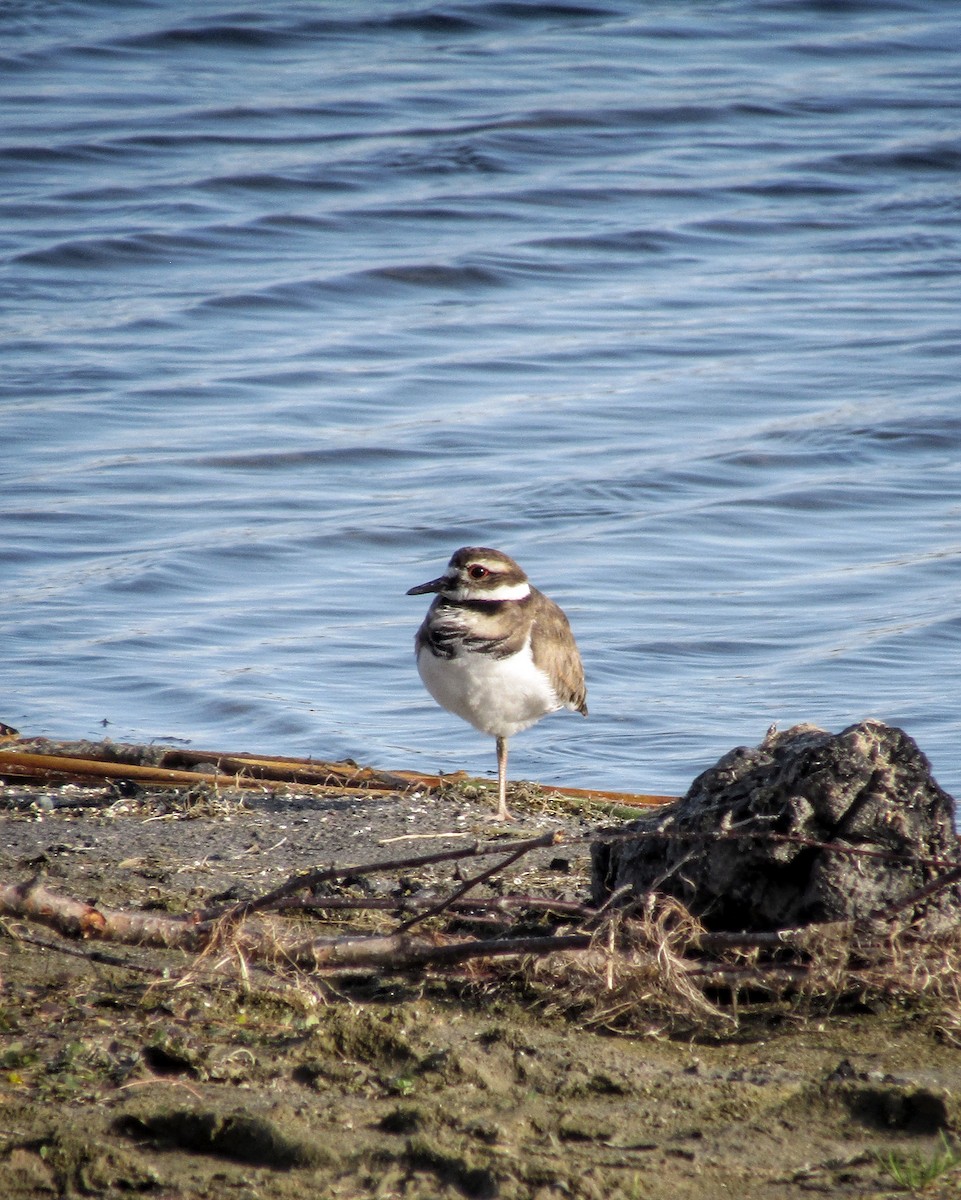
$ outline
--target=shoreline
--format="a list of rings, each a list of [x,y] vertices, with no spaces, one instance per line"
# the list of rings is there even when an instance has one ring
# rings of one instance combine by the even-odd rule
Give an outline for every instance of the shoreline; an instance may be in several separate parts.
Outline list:
[[[498,980],[468,964],[455,973],[357,971],[329,982],[281,967],[240,969],[176,951],[77,942],[7,919],[0,949],[3,1092],[0,1192],[13,1200],[85,1193],[118,1198],[136,1191],[170,1200],[262,1196],[583,1198],[762,1196],[891,1195],[898,1185],[883,1161],[932,1163],[961,1125],[961,1031],[934,1009],[845,1004],[833,1012],[784,1003],[727,1024],[672,1031],[653,1007],[630,1036],[590,1026],[551,1002],[553,979],[536,965]],[[292,787],[209,795],[143,790],[132,796],[77,790],[83,805],[52,807],[49,789],[18,784],[0,790],[0,799],[35,795],[36,804],[4,810],[0,866],[7,883],[41,872],[48,886],[87,901],[171,914],[268,890],[293,874],[330,861],[358,862],[498,835],[490,809],[464,793],[356,797],[299,793]],[[581,900],[589,893],[588,844],[575,840],[522,859],[493,882],[496,891]],[[558,830],[580,835],[592,828],[584,815],[530,810],[521,797],[512,838]],[[368,884],[372,897],[454,881],[457,867],[450,864]]]

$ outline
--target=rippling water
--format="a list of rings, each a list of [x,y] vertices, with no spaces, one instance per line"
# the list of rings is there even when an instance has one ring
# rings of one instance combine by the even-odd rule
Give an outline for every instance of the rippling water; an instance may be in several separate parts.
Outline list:
[[[143,2],[9,5],[0,9],[0,424],[2,719],[31,734],[187,741],[205,748],[352,757],[386,766],[489,771],[493,744],[432,704],[413,670],[411,640],[425,603],[403,595],[467,542],[512,552],[570,615],[587,665],[591,719],[554,716],[513,742],[512,775],[586,786],[676,791],[731,745],[760,740],[769,724],[809,720],[833,729],[870,715],[903,724],[919,741],[947,789],[960,792],[961,507],[961,35],[956,7],[939,1],[647,3],[262,3],[254,8]]]

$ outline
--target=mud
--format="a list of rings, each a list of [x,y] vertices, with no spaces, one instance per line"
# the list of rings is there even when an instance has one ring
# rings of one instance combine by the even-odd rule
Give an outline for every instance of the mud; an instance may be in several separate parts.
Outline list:
[[[916,1180],[961,1131],[961,1056],[952,1027],[933,1009],[849,1006],[830,1012],[771,1005],[718,1029],[673,1031],[653,1018],[631,1037],[589,1029],[536,1003],[522,978],[494,981],[478,969],[453,976],[351,977],[327,988],[321,981],[233,967],[182,974],[191,965],[182,953],[66,942],[48,931],[7,920],[0,933],[0,1196],[12,1198],[149,1196],[161,1200],[350,1197],[578,1198],[863,1196],[904,1194],[890,1167],[917,1165]],[[460,793],[440,798],[327,799],[271,793],[245,798],[7,789],[0,792],[0,876],[13,883],[42,871],[50,888],[107,905],[184,912],[218,897],[253,895],[307,866],[398,858],[497,834],[486,796]],[[586,900],[590,889],[587,845],[570,843],[522,860],[494,888]],[[578,836],[590,827],[591,813],[573,817],[516,799],[515,837],[558,827]],[[389,872],[368,884],[376,894],[415,892],[452,879],[457,868],[448,863],[430,872]],[[957,1195],[961,1170],[949,1167],[926,1187],[925,1195]]]

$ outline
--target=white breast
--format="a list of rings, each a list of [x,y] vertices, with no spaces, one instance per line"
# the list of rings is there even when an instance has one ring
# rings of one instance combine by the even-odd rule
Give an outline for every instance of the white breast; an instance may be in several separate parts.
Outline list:
[[[449,711],[467,721],[480,731],[492,736],[509,737],[534,723],[545,715],[562,707],[547,675],[535,666],[528,643],[518,654],[502,659],[476,652],[458,653],[451,658],[436,657],[426,648],[419,654],[417,664],[423,683],[436,702]]]

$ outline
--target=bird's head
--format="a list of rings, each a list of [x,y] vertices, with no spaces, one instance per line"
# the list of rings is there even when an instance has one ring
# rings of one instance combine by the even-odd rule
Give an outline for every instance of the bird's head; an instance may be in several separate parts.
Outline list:
[[[499,551],[483,547],[463,547],[454,553],[443,575],[408,590],[407,595],[435,593],[455,602],[472,601],[494,602],[523,600],[530,595],[531,587],[525,572],[513,559]]]

